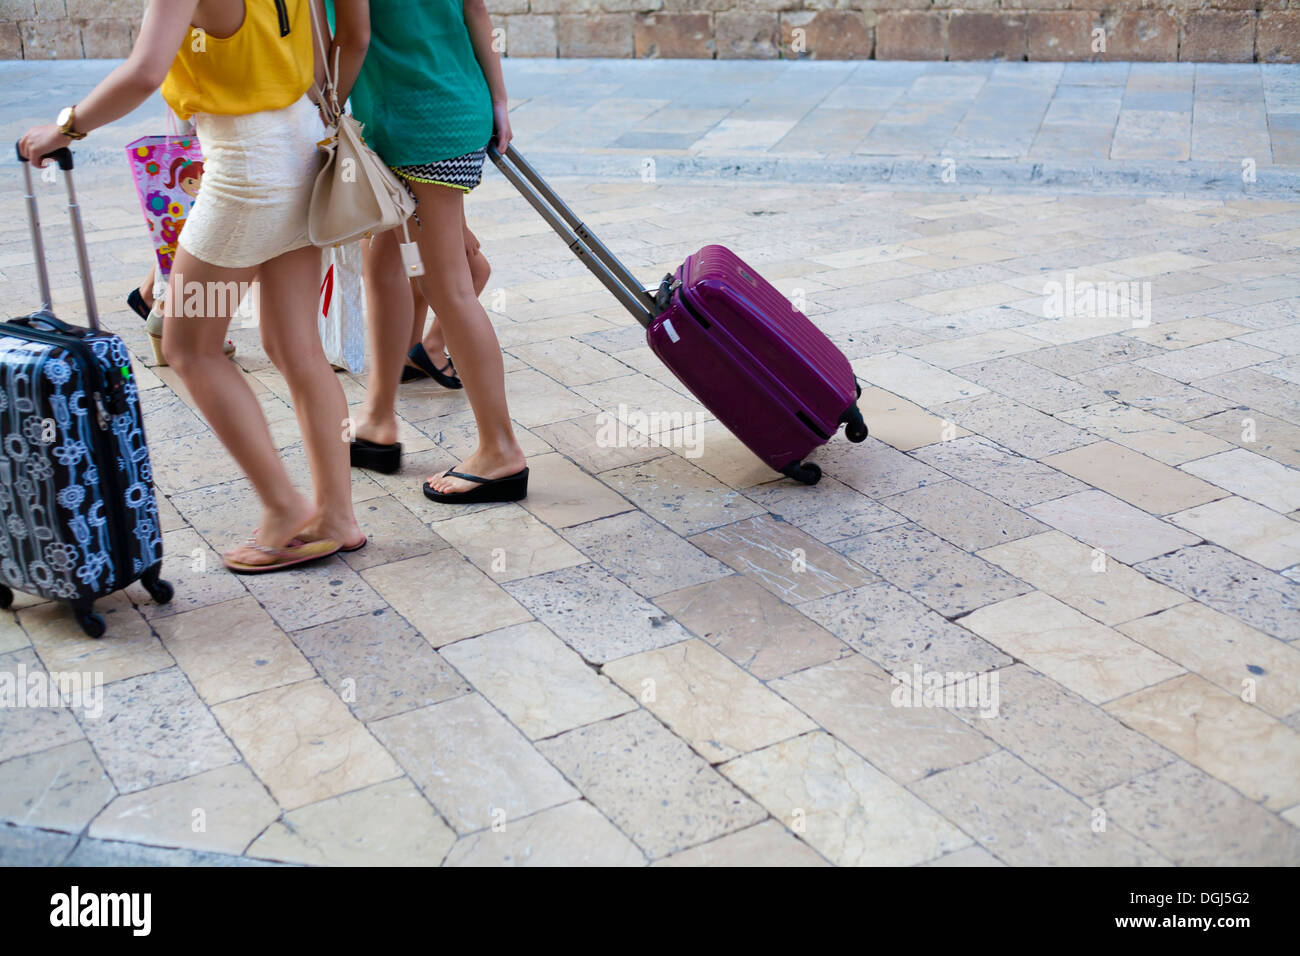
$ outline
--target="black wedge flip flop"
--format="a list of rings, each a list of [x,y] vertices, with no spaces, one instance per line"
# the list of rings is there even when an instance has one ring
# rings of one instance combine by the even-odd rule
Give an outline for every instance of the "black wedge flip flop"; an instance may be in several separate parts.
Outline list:
[[[400,469],[402,447],[401,443],[385,444],[376,443],[360,438],[354,438],[350,444],[350,466],[387,474],[395,473]]]
[[[438,502],[468,504],[518,501],[526,497],[529,468],[525,467],[520,472],[494,479],[487,479],[453,470],[449,470],[442,475],[477,483],[477,487],[459,493],[443,493],[434,489],[428,480],[422,485],[425,497]]]
[[[450,357],[447,358],[447,363],[440,369],[434,365],[431,359],[421,343],[417,342],[408,353],[408,357],[421,371],[444,387],[450,389],[463,389],[463,384],[456,374],[454,365]],[[407,380],[404,373],[403,381]]]
[[[131,290],[127,297],[127,305],[143,320],[147,320],[149,316],[151,309],[145,302],[138,288]]]

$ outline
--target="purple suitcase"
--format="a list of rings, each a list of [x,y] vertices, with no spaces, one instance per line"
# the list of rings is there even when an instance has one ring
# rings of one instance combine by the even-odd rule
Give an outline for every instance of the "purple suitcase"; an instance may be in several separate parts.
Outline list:
[[[656,355],[721,423],[774,470],[809,485],[819,481],[821,468],[803,458],[830,439],[843,423],[849,440],[861,443],[868,431],[855,402],[860,392],[847,358],[817,327],[761,276],[727,248],[713,244],[688,257],[674,275],[666,276],[656,293],[647,291],[601,242],[597,240],[512,147],[503,156],[490,149],[494,162],[591,270],[646,329],[647,342]]]

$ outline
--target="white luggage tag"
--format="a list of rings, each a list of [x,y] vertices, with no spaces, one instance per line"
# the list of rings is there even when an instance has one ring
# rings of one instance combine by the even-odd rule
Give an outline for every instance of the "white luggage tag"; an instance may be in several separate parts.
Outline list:
[[[407,225],[403,223],[403,232],[405,241],[399,244],[399,249],[405,273],[409,277],[416,277],[424,275],[424,269],[417,243],[410,240]]]

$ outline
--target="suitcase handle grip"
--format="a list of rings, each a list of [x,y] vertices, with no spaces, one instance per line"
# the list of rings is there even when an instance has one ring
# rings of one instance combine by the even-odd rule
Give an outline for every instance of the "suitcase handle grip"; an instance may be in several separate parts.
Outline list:
[[[74,164],[71,150],[67,147],[62,147],[44,155],[41,159],[54,159],[65,174],[64,179],[68,200],[68,207],[86,310],[88,324],[91,330],[98,331],[100,327],[81,215],[72,174]],[[52,313],[52,298],[30,161],[22,153],[17,143],[15,149],[23,171],[30,231],[38,284],[42,298],[42,312]]]
[[[492,143],[488,145],[488,154],[498,168],[587,267],[633,316],[643,326],[648,328],[661,311],[654,293],[647,291],[625,266],[596,238],[523,157],[510,145],[502,155]]]
[[[86,330],[66,323],[49,313],[44,311],[8,320],[8,324],[31,327],[38,325],[43,325],[52,331],[67,335],[80,337],[85,335]]]
[[[56,161],[62,171],[70,171],[75,167],[71,150],[65,146],[44,155],[41,159],[52,159]],[[15,148],[19,161],[25,163],[29,161],[27,157],[22,154],[20,144],[16,143]]]

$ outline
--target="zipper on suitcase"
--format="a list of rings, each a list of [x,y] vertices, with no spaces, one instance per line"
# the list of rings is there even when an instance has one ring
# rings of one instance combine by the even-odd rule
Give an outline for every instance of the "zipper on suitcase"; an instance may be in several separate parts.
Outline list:
[[[110,407],[122,406],[120,413],[125,412],[125,397],[120,383],[115,390],[109,374],[95,358],[92,349],[82,341],[61,334],[4,323],[4,333],[61,348],[76,360],[89,383],[97,373],[102,387],[92,392],[92,399],[95,403],[99,427],[93,449],[95,462],[105,484],[106,498],[120,506],[107,508],[114,564],[118,588],[122,587],[131,580],[134,570],[126,543],[126,528],[120,505],[124,502],[124,490],[120,487],[115,460],[111,462],[102,433],[108,430],[112,413],[106,412],[103,401],[103,393],[110,393]]]

